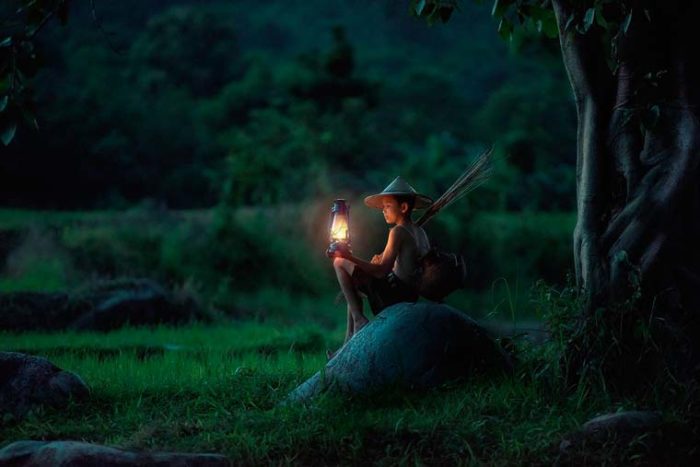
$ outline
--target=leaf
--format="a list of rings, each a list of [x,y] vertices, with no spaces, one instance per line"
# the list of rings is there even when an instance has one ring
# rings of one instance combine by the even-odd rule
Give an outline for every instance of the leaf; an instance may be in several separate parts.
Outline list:
[[[424,13],[423,17],[424,16],[429,26],[433,25],[440,20],[440,12],[438,8],[437,8],[435,4],[431,4],[426,11],[429,11],[429,13]]]
[[[568,19],[565,25],[564,30],[565,32],[569,31],[573,24],[575,20],[575,14],[571,14]]]
[[[549,14],[554,12],[546,8],[540,6],[532,5],[527,8],[523,7],[522,9],[525,14],[535,20],[544,20]]]
[[[513,30],[513,26],[511,22],[505,18],[502,18],[500,22],[499,21],[498,32],[503,39],[508,41],[511,40]]]
[[[426,5],[426,0],[418,0],[416,3],[414,10],[417,16],[421,16],[422,13]]]
[[[496,18],[502,18],[508,9],[512,2],[512,0],[494,0],[494,3],[492,11],[492,16]]]
[[[559,33],[556,18],[553,12],[541,20],[541,29],[548,38],[557,38]]]
[[[8,97],[7,95],[1,98],[0,99],[0,113],[4,111],[6,108],[9,101],[9,95]]]
[[[626,34],[627,34],[632,18],[633,10],[630,10],[630,11],[627,15],[623,21],[621,25],[622,31]]]
[[[583,31],[584,33],[588,32],[588,31],[592,25],[595,18],[595,8],[589,8],[586,12],[584,17],[583,24]]]
[[[608,27],[608,23],[604,17],[600,10],[598,10],[595,19],[596,24],[605,29],[609,28]]]
[[[435,19],[434,16],[437,12],[437,8],[435,3],[431,1],[432,2],[426,3],[426,4],[421,13],[420,16],[426,19],[429,24],[433,24]]]
[[[0,135],[0,138],[5,146],[7,146],[11,143],[14,138],[16,132],[17,126],[16,122],[11,122],[13,123],[8,124],[5,128]]]
[[[13,42],[13,40],[12,36],[7,36],[9,37],[5,37],[1,42],[0,40],[0,48],[3,48],[11,46]]]
[[[447,23],[449,20],[454,10],[455,9],[450,6],[444,6],[439,9],[439,11],[440,17],[443,23]]]

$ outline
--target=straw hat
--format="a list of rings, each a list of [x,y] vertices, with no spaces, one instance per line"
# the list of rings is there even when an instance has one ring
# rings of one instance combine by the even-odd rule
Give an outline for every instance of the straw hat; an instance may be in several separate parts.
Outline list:
[[[421,209],[429,207],[433,203],[432,199],[424,195],[417,193],[414,188],[399,176],[398,176],[380,193],[372,195],[366,197],[364,201],[366,205],[373,208],[382,209],[382,197],[389,195],[413,195],[415,198],[415,204],[414,209]]]

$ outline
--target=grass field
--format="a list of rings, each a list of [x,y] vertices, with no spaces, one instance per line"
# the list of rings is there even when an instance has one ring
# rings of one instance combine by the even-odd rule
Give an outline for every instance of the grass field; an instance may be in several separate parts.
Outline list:
[[[343,329],[329,332],[312,324],[294,326],[247,322],[228,326],[144,329],[124,329],[106,334],[76,333],[0,335],[1,348],[46,356],[57,365],[80,375],[92,389],[91,398],[62,410],[40,409],[22,422],[6,419],[0,431],[0,438],[8,442],[21,439],[63,439],[82,440],[135,449],[222,453],[241,464],[348,464],[371,462],[382,465],[405,464],[550,464],[556,460],[558,439],[601,410],[610,410],[610,401],[580,393],[560,395],[551,386],[552,367],[539,357],[528,357],[528,362],[516,377],[495,381],[477,380],[458,385],[448,385],[422,393],[393,392],[370,398],[323,397],[311,406],[278,406],[288,392],[324,365],[326,348],[339,345]]]

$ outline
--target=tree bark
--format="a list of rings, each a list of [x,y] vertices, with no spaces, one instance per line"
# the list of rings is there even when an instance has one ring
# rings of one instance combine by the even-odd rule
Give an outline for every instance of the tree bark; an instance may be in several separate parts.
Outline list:
[[[648,346],[656,346],[663,362],[658,371],[671,368],[674,375],[688,377],[698,361],[698,312],[700,308],[700,199],[698,163],[700,159],[700,126],[698,120],[698,94],[693,85],[698,84],[700,56],[691,52],[694,19],[700,12],[700,2],[678,0],[649,11],[650,20],[640,11],[634,12],[629,29],[617,39],[617,70],[613,72],[605,59],[611,55],[606,48],[603,29],[595,25],[585,34],[565,30],[565,26],[575,11],[571,1],[552,0],[559,27],[562,55],[575,98],[578,117],[577,170],[577,221],[573,240],[576,280],[585,297],[581,328],[569,351],[572,365],[570,377],[579,378],[587,364],[595,359],[602,364],[605,378],[629,379],[631,367],[642,353],[648,354]],[[620,326],[606,335],[620,341],[619,350],[611,343],[596,342],[592,335],[606,334],[600,326]],[[653,331],[651,339],[642,342],[645,327]],[[609,319],[600,319],[601,313]]]

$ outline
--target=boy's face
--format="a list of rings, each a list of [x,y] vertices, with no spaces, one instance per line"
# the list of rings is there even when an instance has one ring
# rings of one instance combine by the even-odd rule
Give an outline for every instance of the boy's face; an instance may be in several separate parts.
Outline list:
[[[404,217],[407,211],[408,207],[406,203],[399,204],[396,199],[390,196],[386,196],[382,198],[382,204],[383,208],[382,210],[385,220],[389,224],[394,224],[402,218]]]

